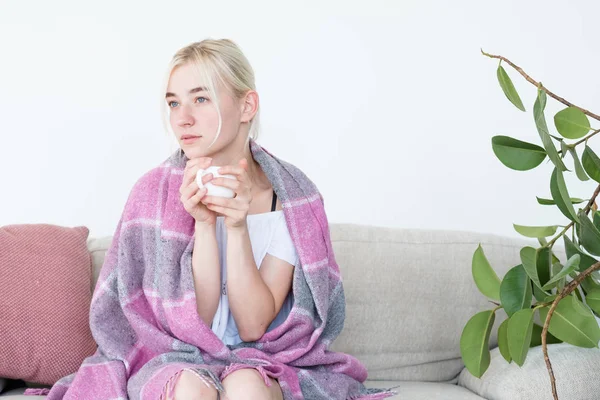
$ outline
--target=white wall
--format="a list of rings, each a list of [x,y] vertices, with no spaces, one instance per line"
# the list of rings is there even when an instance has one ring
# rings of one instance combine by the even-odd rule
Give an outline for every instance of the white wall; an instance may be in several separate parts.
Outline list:
[[[89,226],[92,236],[112,234],[131,186],[144,172],[166,159],[176,144],[164,132],[159,118],[160,84],[167,63],[177,48],[206,37],[233,39],[242,47],[255,69],[261,102],[263,129],[258,143],[304,170],[323,192],[330,221],[408,228],[437,228],[481,231],[516,236],[511,222],[528,225],[565,224],[567,220],[554,208],[537,205],[535,195],[549,197],[550,163],[529,172],[515,172],[503,166],[494,156],[490,143],[492,135],[503,134],[539,143],[531,112],[536,89],[507,68],[526,105],[528,113],[521,113],[504,98],[495,78],[497,62],[481,55],[480,49],[509,57],[547,87],[582,106],[600,113],[600,97],[598,21],[600,5],[592,1],[397,1],[359,1],[293,2],[269,1],[90,2],[0,1],[0,171],[0,225],[19,223],[46,223]],[[595,183],[580,183],[570,174],[567,179],[574,197],[590,197]],[[563,107],[550,100],[547,115],[551,116]],[[379,193],[368,194],[371,187],[379,187]]]

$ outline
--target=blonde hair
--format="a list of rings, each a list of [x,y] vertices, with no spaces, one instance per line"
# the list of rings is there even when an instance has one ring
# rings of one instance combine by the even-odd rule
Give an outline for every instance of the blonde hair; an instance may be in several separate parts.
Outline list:
[[[219,118],[219,124],[215,138],[209,147],[215,143],[221,132],[222,122],[220,107],[220,102],[217,91],[215,89],[218,78],[225,88],[231,91],[233,96],[240,99],[250,90],[256,90],[254,72],[249,62],[238,45],[229,39],[209,39],[189,44],[176,52],[169,64],[163,83],[161,110],[163,123],[167,131],[173,134],[169,121],[169,115],[170,111],[164,99],[171,73],[177,67],[190,63],[196,67],[198,73],[207,87],[209,95],[211,96],[216,107]],[[246,145],[250,138],[258,139],[260,107],[250,122],[249,132]]]

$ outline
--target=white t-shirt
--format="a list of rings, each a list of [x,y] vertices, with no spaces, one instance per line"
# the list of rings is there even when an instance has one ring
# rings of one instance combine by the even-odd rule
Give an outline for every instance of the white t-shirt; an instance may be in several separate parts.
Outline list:
[[[254,259],[259,270],[262,262],[267,253],[286,261],[295,267],[299,266],[299,259],[287,227],[283,210],[279,210],[258,214],[247,215],[247,223]],[[227,279],[227,260],[226,255],[227,247],[227,234],[224,222],[224,217],[218,216],[216,223],[216,234],[219,251],[219,256],[221,267],[221,295],[218,307],[211,326],[212,331],[227,345],[234,345],[242,342],[233,316],[230,311],[226,285]],[[267,332],[275,328],[285,321],[293,305],[293,292],[291,288],[289,293],[285,300],[279,313],[269,326]]]

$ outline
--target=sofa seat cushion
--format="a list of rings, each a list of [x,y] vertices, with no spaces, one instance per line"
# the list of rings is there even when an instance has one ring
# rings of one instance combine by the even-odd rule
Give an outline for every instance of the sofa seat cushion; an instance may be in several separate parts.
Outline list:
[[[507,363],[500,353],[498,348],[492,349],[490,366],[481,378],[476,378],[465,368],[459,376],[458,384],[490,400],[541,400],[552,399],[552,393],[550,381],[541,346],[537,346],[529,350],[527,357],[523,366],[519,367],[515,362]],[[600,348],[581,348],[566,343],[548,344],[548,353],[556,380],[557,394],[560,399],[579,400],[600,399]]]
[[[352,354],[365,364],[369,372],[369,379],[438,382],[448,381],[457,377],[464,367],[460,352],[460,336],[467,321],[476,313],[491,308],[488,299],[480,293],[474,282],[471,269],[473,253],[481,244],[489,261],[499,276],[503,276],[511,267],[520,263],[520,249],[525,246],[538,244],[533,239],[511,238],[483,233],[439,230],[387,228],[349,224],[331,224],[331,234],[334,253],[342,274],[346,301],[346,317],[343,330],[331,346],[332,350]],[[490,344],[493,348],[497,342],[497,328],[502,320],[500,312],[490,338]],[[563,260],[562,251],[557,246],[556,253]]]
[[[464,388],[451,383],[431,382],[401,381],[383,381],[367,380],[364,385],[369,388],[386,388],[395,387],[397,395],[389,399],[406,400],[486,400],[481,397]]]
[[[453,384],[429,382],[412,382],[390,381],[372,381],[366,380],[365,386],[371,388],[383,388],[396,387],[398,394],[389,399],[406,400],[485,400],[462,387]],[[2,400],[20,400],[45,399],[47,396],[37,396],[35,397],[22,395],[25,388],[15,389],[1,395]]]

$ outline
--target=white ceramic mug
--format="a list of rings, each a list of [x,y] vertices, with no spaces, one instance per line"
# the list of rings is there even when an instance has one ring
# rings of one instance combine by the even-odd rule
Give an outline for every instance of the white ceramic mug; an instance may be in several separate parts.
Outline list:
[[[219,166],[211,166],[206,169],[201,169],[197,171],[196,177],[196,181],[199,188],[206,186],[207,190],[207,195],[214,196],[218,196],[228,198],[233,198],[235,194],[233,190],[229,188],[222,186],[212,184],[209,180],[205,186],[202,182],[202,177],[207,174],[212,173],[213,175],[213,179],[219,177],[236,180],[236,177],[233,175],[222,175],[217,172],[221,167]]]

